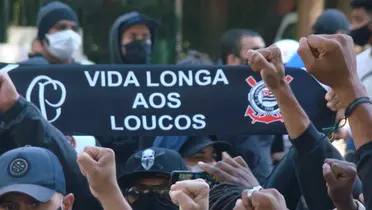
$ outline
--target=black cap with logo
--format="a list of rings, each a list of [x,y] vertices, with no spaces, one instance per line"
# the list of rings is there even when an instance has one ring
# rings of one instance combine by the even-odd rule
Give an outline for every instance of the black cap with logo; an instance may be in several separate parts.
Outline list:
[[[129,158],[125,166],[124,173],[118,178],[118,182],[121,188],[126,188],[130,186],[136,180],[146,178],[163,177],[169,179],[173,170],[187,170],[187,167],[182,157],[176,152],[172,150],[161,148],[152,148],[154,147],[137,152]]]

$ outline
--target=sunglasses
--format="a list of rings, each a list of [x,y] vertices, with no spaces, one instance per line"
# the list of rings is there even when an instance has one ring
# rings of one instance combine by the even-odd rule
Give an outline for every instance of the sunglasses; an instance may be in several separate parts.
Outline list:
[[[168,185],[150,186],[140,185],[138,186],[134,186],[130,188],[124,190],[123,194],[127,199],[130,204],[132,204],[139,199],[144,196],[150,195],[151,194],[155,195],[156,199],[160,202],[169,201],[171,201],[169,194],[170,189]]]

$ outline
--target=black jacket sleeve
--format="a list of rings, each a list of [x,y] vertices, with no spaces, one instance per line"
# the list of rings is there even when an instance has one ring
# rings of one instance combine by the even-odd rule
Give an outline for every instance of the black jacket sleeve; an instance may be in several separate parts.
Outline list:
[[[358,161],[357,163],[358,171],[358,175],[361,180],[362,180],[363,186],[364,203],[366,208],[368,210],[372,209],[372,142],[370,142],[362,146],[357,150],[356,155]]]
[[[314,126],[310,124],[307,130],[300,136],[296,139],[291,141],[295,150],[293,157],[295,169],[300,187],[309,209],[324,210],[334,209],[333,203],[328,195],[325,181],[323,177],[322,166],[326,158],[343,159],[341,155],[325,135],[318,132]],[[354,189],[354,196],[361,192],[361,184],[359,180],[357,180]]]
[[[7,112],[0,115],[1,124],[0,135],[0,149],[2,153],[15,148],[28,145],[46,148],[53,152],[57,156],[63,167],[66,181],[66,189],[68,193],[74,193],[75,199],[74,210],[89,209],[101,209],[100,203],[94,198],[90,192],[87,180],[81,173],[76,161],[77,157],[77,154],[73,147],[66,141],[65,137],[61,132],[48,122],[44,118],[35,106],[21,97],[14,106],[10,108]]]
[[[288,152],[274,169],[270,175],[266,180],[263,186],[265,188],[274,188],[278,190],[284,197],[286,201],[287,209],[296,209],[301,197],[301,193],[294,166],[293,161],[293,155],[295,148],[291,147]]]

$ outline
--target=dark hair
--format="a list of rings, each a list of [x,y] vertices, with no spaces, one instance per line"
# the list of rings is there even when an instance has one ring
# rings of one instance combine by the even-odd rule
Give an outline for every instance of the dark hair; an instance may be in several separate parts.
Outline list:
[[[239,56],[240,52],[240,40],[244,37],[255,37],[260,36],[260,34],[254,31],[245,29],[231,29],[233,30],[229,30],[223,34],[223,35],[220,42],[221,52],[221,57],[223,64],[226,64],[226,60],[228,56],[228,55],[233,54],[237,56]]]
[[[43,4],[41,5],[44,6],[45,6],[53,2],[56,2],[58,0],[45,0]]]
[[[191,50],[185,58],[177,62],[177,65],[213,65],[213,61],[210,59],[209,55],[193,50]]]
[[[353,9],[359,8],[363,8],[369,12],[371,12],[372,14],[372,0],[352,0],[350,4]]]

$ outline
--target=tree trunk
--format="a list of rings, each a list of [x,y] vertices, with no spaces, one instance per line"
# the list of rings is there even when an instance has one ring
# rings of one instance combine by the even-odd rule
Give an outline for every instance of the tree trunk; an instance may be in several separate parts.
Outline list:
[[[350,0],[338,0],[337,3],[337,9],[338,9],[344,13],[348,18],[350,21],[351,13]]]
[[[214,59],[218,58],[219,54],[219,48],[220,38],[226,29],[228,10],[228,0],[202,0],[201,15],[201,20],[199,24],[203,25],[202,26],[202,33],[203,45],[202,49],[205,49],[208,54]],[[194,23],[197,24],[199,23]]]
[[[305,37],[311,34],[312,30],[312,27],[318,17],[320,16],[324,9],[324,0],[298,0],[298,8],[297,10],[299,19],[298,20],[298,24],[297,35],[299,40],[301,37]]]

